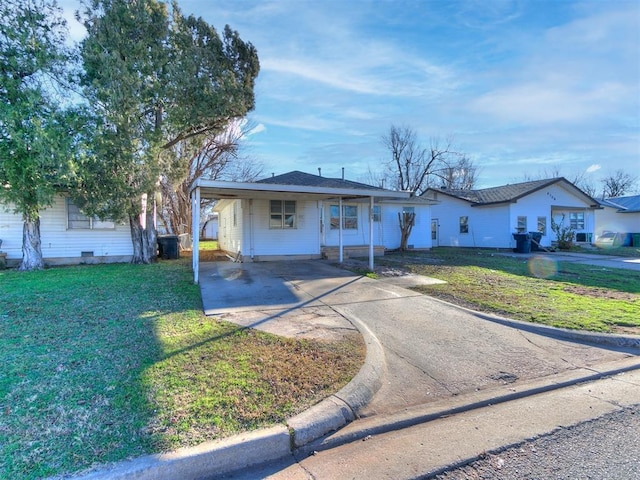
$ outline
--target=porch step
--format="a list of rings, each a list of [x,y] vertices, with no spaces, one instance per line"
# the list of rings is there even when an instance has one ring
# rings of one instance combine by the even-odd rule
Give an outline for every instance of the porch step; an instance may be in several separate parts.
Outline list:
[[[359,257],[368,257],[369,253],[369,245],[359,245],[357,246],[343,246],[343,256],[345,259]],[[339,247],[329,246],[321,247],[322,258],[334,261],[339,259]],[[385,252],[385,247],[381,245],[377,246],[374,246],[374,256],[384,256]]]

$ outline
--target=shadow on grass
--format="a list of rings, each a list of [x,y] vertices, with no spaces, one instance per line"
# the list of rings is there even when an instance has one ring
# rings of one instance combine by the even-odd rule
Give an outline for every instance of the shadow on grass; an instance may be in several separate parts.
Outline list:
[[[0,384],[0,477],[19,479],[39,478],[87,467],[96,462],[110,462],[147,453],[153,449],[155,440],[144,430],[154,415],[142,375],[147,367],[162,358],[162,348],[156,337],[156,318],[149,311],[180,311],[187,305],[164,305],[160,295],[167,278],[177,278],[180,272],[170,271],[159,275],[156,266],[102,265],[48,269],[40,272],[20,273],[13,271],[0,272],[0,289],[3,299],[0,309],[0,358],[3,368]]]

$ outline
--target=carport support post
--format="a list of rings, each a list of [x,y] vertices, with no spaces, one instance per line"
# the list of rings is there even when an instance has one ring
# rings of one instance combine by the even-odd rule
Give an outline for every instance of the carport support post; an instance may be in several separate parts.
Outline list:
[[[369,208],[369,270],[372,271],[374,270],[374,225],[373,227],[374,219],[374,197],[370,197]]]
[[[339,263],[343,263],[343,207],[342,196],[339,199]]]
[[[200,214],[200,202],[201,196],[200,191],[200,187],[196,187],[192,192],[191,196],[192,198],[192,265],[194,277],[194,283],[199,284],[199,236]]]

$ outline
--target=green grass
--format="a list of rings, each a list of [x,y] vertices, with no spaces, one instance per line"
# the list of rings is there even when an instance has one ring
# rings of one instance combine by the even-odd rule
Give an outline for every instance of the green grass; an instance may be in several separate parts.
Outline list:
[[[218,244],[217,240],[203,240],[199,242],[199,250],[202,251],[217,250],[218,248]]]
[[[186,261],[169,261],[147,266],[109,265],[58,268],[30,273],[0,270],[0,365],[0,478],[33,479],[81,470],[99,464],[190,445],[281,422],[339,389],[357,372],[364,358],[364,346],[357,335],[338,343],[284,339],[203,316],[198,286],[193,285]]]
[[[528,261],[501,255],[497,251],[455,248],[437,248],[427,253],[416,253],[387,256],[382,262],[401,266],[415,273],[444,280],[448,284],[417,287],[420,292],[481,311],[490,312],[516,319],[566,328],[605,332],[627,332],[640,334],[640,272],[617,269],[604,269],[599,267],[560,262],[536,260]]]

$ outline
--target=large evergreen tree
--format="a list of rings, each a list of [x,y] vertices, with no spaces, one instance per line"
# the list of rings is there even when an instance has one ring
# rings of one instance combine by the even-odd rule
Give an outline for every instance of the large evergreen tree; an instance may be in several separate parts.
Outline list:
[[[55,193],[63,189],[70,173],[70,154],[75,135],[72,128],[74,113],[60,109],[60,99],[55,97],[59,87],[58,81],[64,77],[68,58],[64,48],[66,25],[54,0],[3,0],[0,4],[0,201],[23,216],[23,257],[19,269],[24,270],[40,269],[44,266],[40,235],[40,210],[52,204]]]
[[[152,223],[153,201],[158,191],[161,174],[178,169],[175,146],[191,138],[222,131],[231,119],[242,117],[254,107],[253,84],[260,68],[255,48],[227,26],[221,39],[215,29],[199,18],[183,15],[175,3],[170,8],[159,0],[89,0],[81,17],[89,34],[80,46],[85,72],[83,83],[87,97],[102,124],[96,130],[93,152],[85,157],[80,201],[87,212],[116,220],[128,219],[131,228],[135,263],[149,263],[155,259],[155,229]]]

